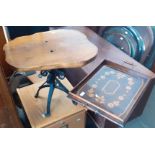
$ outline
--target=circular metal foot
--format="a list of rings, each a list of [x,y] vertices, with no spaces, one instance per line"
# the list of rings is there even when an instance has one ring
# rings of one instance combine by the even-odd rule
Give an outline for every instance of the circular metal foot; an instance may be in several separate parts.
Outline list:
[[[33,97],[37,98],[38,96],[38,94],[37,94]]]
[[[77,105],[78,103],[74,101],[72,101],[74,105]]]
[[[51,114],[46,112],[47,113],[43,113],[42,116],[44,118],[51,116]]]

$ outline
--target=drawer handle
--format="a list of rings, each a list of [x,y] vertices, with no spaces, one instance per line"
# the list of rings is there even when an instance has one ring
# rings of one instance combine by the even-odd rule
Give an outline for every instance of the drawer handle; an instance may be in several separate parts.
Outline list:
[[[60,128],[68,128],[70,126],[64,122],[62,123],[60,124],[62,124]]]
[[[77,118],[76,121],[78,122],[82,119],[79,118]]]

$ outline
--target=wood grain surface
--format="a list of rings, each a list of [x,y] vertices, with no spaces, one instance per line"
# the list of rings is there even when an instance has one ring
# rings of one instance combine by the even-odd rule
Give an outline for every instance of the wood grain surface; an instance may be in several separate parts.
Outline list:
[[[29,120],[32,127],[45,127],[50,125],[51,124],[55,123],[60,120],[66,119],[68,117],[77,113],[85,110],[82,106],[78,105],[77,106],[73,105],[72,101],[71,100],[67,98],[67,94],[59,90],[55,89],[54,92],[52,99],[51,110],[51,116],[45,118],[41,115],[46,111],[47,100],[47,96],[49,89],[50,88],[45,88],[40,91],[40,94],[38,98],[35,98],[34,96],[38,88],[41,84],[42,83],[37,83],[26,87],[18,89],[17,90],[18,93]],[[69,90],[72,88],[71,84],[69,83],[67,79],[65,79],[61,81]]]
[[[45,32],[37,33],[32,35],[20,37],[13,40],[5,44],[4,48],[6,56],[6,61],[11,65],[18,71],[44,70],[56,69],[61,68],[74,68],[83,66],[92,60],[97,54],[97,50],[98,50],[96,46],[90,42],[84,34],[80,32],[75,30],[70,30],[61,29],[57,30],[54,30]]]
[[[40,71],[36,71],[36,73],[28,76],[27,77],[32,83],[36,83],[45,82],[47,79],[47,77],[41,76],[43,77],[39,78]]]

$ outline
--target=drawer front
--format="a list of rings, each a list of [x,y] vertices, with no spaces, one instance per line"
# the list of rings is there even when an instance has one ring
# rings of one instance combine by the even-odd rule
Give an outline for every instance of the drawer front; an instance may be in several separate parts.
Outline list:
[[[46,127],[49,128],[84,128],[85,126],[85,116],[86,118],[85,113],[85,111],[81,111],[83,112],[80,112],[69,117],[65,119],[59,121],[48,126]]]

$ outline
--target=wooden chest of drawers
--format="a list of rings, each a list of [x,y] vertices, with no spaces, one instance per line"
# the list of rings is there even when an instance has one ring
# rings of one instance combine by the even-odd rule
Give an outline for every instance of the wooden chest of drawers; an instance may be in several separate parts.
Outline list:
[[[84,128],[85,126],[85,111],[80,111],[82,112],[79,112],[68,117],[58,121],[47,126],[49,128]]]
[[[45,118],[41,115],[45,112],[46,108],[47,99],[48,91],[49,88],[45,88],[40,91],[40,94],[38,98],[35,98],[34,96],[38,88],[41,84],[42,83],[37,83],[23,88],[17,89],[18,94],[22,103],[24,109],[29,120],[31,127],[36,128],[66,128],[81,128],[85,127],[85,110],[82,106],[78,105],[73,105],[72,100],[68,99],[66,94],[56,89],[55,89],[52,100],[51,112],[51,116]],[[67,86],[67,88],[71,89],[72,87],[68,81],[67,79],[66,79],[62,81],[65,86]]]

